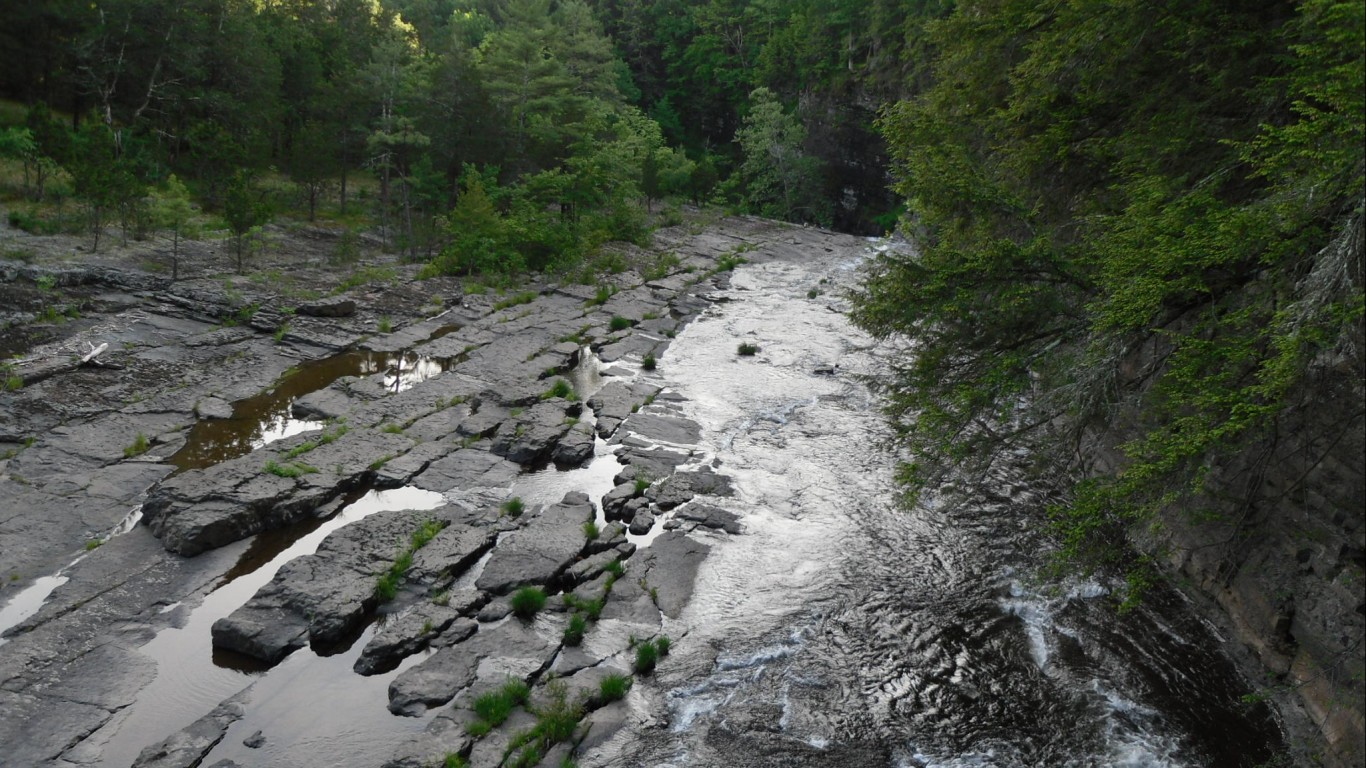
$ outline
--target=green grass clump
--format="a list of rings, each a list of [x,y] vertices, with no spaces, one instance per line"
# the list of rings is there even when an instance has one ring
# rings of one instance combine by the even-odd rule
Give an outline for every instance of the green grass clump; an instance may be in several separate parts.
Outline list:
[[[393,434],[403,434],[403,427],[397,424],[389,423],[382,427],[382,432]]]
[[[579,396],[570,383],[563,379],[557,379],[550,389],[549,389],[540,396],[542,400],[546,400],[554,398],[561,398],[573,401],[577,401]]]
[[[813,299],[817,298],[820,292],[815,288],[811,288],[807,293],[807,299]]]
[[[595,521],[589,521],[583,524],[583,529],[585,536],[588,541],[594,541],[598,539],[600,535],[600,531]]]
[[[612,332],[624,330],[632,326],[632,321],[625,317],[621,316],[613,316],[610,321],[609,327]]]
[[[650,674],[656,666],[659,659],[668,654],[671,646],[671,641],[665,635],[653,640],[640,643],[636,646],[636,655],[633,665],[635,672],[639,674]]]
[[[587,629],[587,620],[583,614],[575,613],[570,619],[563,633],[563,643],[568,646],[577,646],[581,644]]]
[[[643,473],[637,473],[637,476],[633,479],[635,496],[640,496],[649,488],[653,481],[649,476]]]
[[[524,291],[504,299],[500,300],[493,305],[493,310],[496,311],[532,302],[540,295],[534,291]]]
[[[653,354],[649,354],[644,357],[642,361],[642,369],[648,371],[652,371],[656,369],[657,365],[657,361]]]
[[[378,331],[381,333],[390,333],[393,329],[393,324],[391,318],[384,316],[378,320]]]
[[[528,586],[518,590],[512,595],[511,602],[512,612],[520,618],[529,619],[535,616],[546,604],[546,595],[542,587]]]
[[[23,378],[16,374],[12,374],[5,377],[3,384],[3,391],[16,391],[22,388],[24,384]]]
[[[527,701],[530,691],[528,686],[521,680],[509,679],[504,685],[494,691],[490,691],[476,698],[472,708],[479,719],[467,725],[466,729],[469,734],[477,737],[485,735],[494,728],[506,721],[514,709]]]
[[[144,433],[138,433],[135,438],[132,444],[124,448],[123,453],[126,458],[136,457],[146,453],[150,448],[150,442]]]
[[[399,588],[412,566],[415,552],[431,541],[445,526],[439,521],[426,520],[410,535],[409,544],[396,558],[394,562],[382,573],[378,575],[374,592],[375,597],[381,603],[391,601],[397,594]]]
[[[468,768],[469,764],[467,760],[458,753],[447,753],[444,757],[442,762],[440,768]]]
[[[737,354],[741,356],[754,356],[761,350],[758,346],[748,343],[740,343],[737,348]]]
[[[531,768],[539,764],[546,754],[554,745],[571,739],[584,713],[582,704],[569,700],[567,684],[558,680],[548,684],[549,701],[546,705],[535,710],[538,719],[533,727],[514,735],[509,743],[504,764],[513,768]]]
[[[617,559],[610,562],[605,566],[605,570],[616,578],[622,578],[625,573],[625,567],[621,560]]]
[[[633,681],[631,677],[616,673],[612,673],[602,679],[599,685],[599,699],[604,703],[610,703],[622,699],[631,688]]]
[[[503,514],[512,517],[519,517],[525,510],[525,503],[518,497],[514,497],[503,502],[500,508]]]
[[[284,478],[297,478],[307,474],[316,473],[319,471],[316,467],[299,462],[287,464],[281,464],[271,459],[264,467],[265,471],[276,476]]]
[[[590,306],[598,306],[604,304],[615,294],[617,289],[613,286],[604,284],[598,286],[594,297],[586,303]]]

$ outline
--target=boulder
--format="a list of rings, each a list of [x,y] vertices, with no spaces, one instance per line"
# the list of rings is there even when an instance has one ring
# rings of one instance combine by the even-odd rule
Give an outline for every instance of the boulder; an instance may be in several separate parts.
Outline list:
[[[699,495],[732,496],[734,491],[731,480],[728,476],[715,473],[707,466],[695,471],[678,472],[648,489],[645,494],[662,510],[667,511],[685,503]]]

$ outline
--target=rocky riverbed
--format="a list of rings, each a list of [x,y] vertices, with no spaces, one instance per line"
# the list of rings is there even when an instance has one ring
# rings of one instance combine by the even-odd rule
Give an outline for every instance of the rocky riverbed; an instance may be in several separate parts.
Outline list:
[[[630,680],[642,645],[667,653],[660,623],[683,610],[708,547],[692,530],[742,534],[736,515],[704,503],[733,493],[727,476],[698,458],[699,429],[652,371],[676,334],[726,288],[734,263],[865,247],[857,238],[733,218],[713,227],[663,229],[651,250],[624,249],[625,268],[596,285],[536,282],[515,293],[466,295],[454,281],[412,282],[413,267],[385,264],[386,276],[324,297],[280,291],[279,266],[255,275],[171,279],[114,264],[10,264],[0,274],[10,306],[39,309],[12,317],[7,342],[21,354],[7,370],[21,381],[0,403],[0,551],[7,580],[0,671],[0,731],[7,765],[171,765],[364,764],[424,765],[460,753],[477,765],[499,765],[505,756],[547,766],[606,739],[624,722],[622,705],[602,680]],[[327,665],[345,658],[363,692],[340,695],[331,728],[383,735],[351,753],[310,753],[298,717],[261,717],[275,706],[330,707],[316,692],[280,694],[276,678]],[[528,703],[506,722],[471,728],[474,701],[512,681],[528,684]],[[529,586],[550,597],[535,616],[514,615],[514,595]],[[40,312],[75,305],[74,319],[44,327]],[[563,709],[570,723],[549,735],[543,721]],[[301,266],[325,282],[328,266],[316,259]],[[104,345],[94,364],[78,365],[77,356]]]

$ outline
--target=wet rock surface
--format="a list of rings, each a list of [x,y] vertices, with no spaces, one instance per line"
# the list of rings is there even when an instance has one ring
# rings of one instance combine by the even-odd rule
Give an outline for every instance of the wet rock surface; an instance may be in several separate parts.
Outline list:
[[[433,765],[456,753],[479,765],[501,765],[551,713],[568,711],[578,723],[536,760],[596,765],[672,760],[680,743],[717,765],[822,765],[893,759],[877,728],[955,688],[954,673],[976,686],[975,669],[959,669],[957,640],[925,635],[933,671],[898,669],[864,688],[897,692],[873,708],[847,680],[883,667],[929,621],[918,612],[891,638],[861,616],[938,608],[928,587],[914,607],[883,596],[867,607],[844,592],[805,606],[795,588],[845,579],[828,555],[849,543],[836,536],[809,541],[810,516],[840,516],[845,492],[875,496],[858,466],[841,479],[786,474],[784,451],[823,451],[824,425],[787,426],[826,401],[786,392],[787,375],[819,376],[828,402],[867,409],[868,397],[844,381],[852,346],[808,351],[800,324],[762,340],[765,357],[736,362],[731,338],[759,338],[760,331],[710,309],[719,300],[740,308],[753,283],[713,269],[722,255],[774,266],[765,279],[807,279],[812,252],[853,260],[867,245],[856,238],[730,219],[721,228],[661,231],[652,252],[625,251],[636,267],[673,252],[679,266],[648,283],[635,272],[600,276],[617,291],[599,306],[596,286],[531,283],[529,302],[500,307],[501,295],[465,296],[454,281],[360,286],[333,298],[276,295],[247,278],[168,281],[125,275],[70,278],[73,291],[98,292],[109,313],[68,329],[66,355],[90,341],[109,342],[110,368],[46,366],[36,359],[24,366],[25,389],[0,405],[0,493],[0,550],[17,577],[0,600],[68,567],[39,608],[12,626],[0,651],[0,737],[9,759],[32,766],[112,765],[117,754],[147,765]],[[188,469],[172,461],[200,425],[238,420],[245,400],[289,385],[292,376],[314,377],[240,440],[243,453]],[[159,673],[185,676],[184,718],[166,733],[142,716]],[[326,534],[312,530],[384,488],[425,495],[423,510],[393,504]],[[732,366],[781,371],[742,413],[728,412]],[[702,326],[725,342],[703,371],[672,358]],[[479,698],[525,684],[506,722],[479,724]],[[183,666],[146,654],[183,630],[189,661]],[[828,665],[799,660],[807,642],[855,648]],[[728,446],[735,440],[763,443],[735,480]],[[541,587],[548,601],[533,617],[513,602],[516,590]],[[947,553],[944,569],[963,569],[968,585],[991,579]],[[197,681],[226,677],[222,693],[196,700]],[[731,617],[737,626],[702,632],[697,617]],[[1028,620],[997,607],[991,632]],[[345,367],[320,374],[308,365],[354,353]],[[688,381],[708,380],[710,402],[689,400]],[[540,494],[517,515],[503,504],[530,489]],[[646,644],[659,653],[653,672],[636,666]],[[869,567],[886,570],[893,555],[870,549]],[[429,521],[440,528],[418,546],[413,533]],[[373,334],[380,315],[394,319],[392,333]],[[140,504],[144,525],[119,527]],[[388,574],[395,588],[381,600],[377,582]],[[796,282],[783,290],[799,298],[813,286]],[[624,702],[604,691],[622,678]],[[658,357],[658,371],[641,371],[645,355]],[[815,614],[814,631],[790,622]],[[761,639],[749,631],[787,623]],[[551,391],[561,378],[581,391]],[[749,546],[739,564],[724,553]],[[845,268],[827,255],[831,278]],[[614,316],[633,324],[613,332]]]

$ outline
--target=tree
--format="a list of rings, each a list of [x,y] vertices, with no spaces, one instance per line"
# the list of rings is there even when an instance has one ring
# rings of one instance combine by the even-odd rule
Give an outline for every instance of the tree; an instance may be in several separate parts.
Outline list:
[[[310,222],[316,219],[317,204],[337,170],[339,166],[335,139],[323,124],[309,120],[294,137],[290,157],[290,173],[295,183],[303,190],[308,206],[308,218]]]
[[[805,135],[801,125],[795,116],[785,113],[775,94],[764,86],[751,91],[751,107],[736,138],[744,158],[739,170],[745,201],[751,210],[770,217],[807,222],[828,223],[830,218],[830,203],[821,196],[819,162],[803,153],[802,145]]]
[[[224,198],[224,217],[233,235],[236,258],[236,269],[239,275],[244,272],[244,240],[251,231],[269,221],[271,213],[260,192],[256,188],[252,177],[247,171],[239,171],[228,186]]]
[[[161,189],[152,191],[152,213],[154,224],[158,229],[171,231],[172,237],[172,251],[171,256],[172,280],[178,279],[179,249],[180,238],[188,234],[194,208],[188,190],[173,173],[166,181]]]

